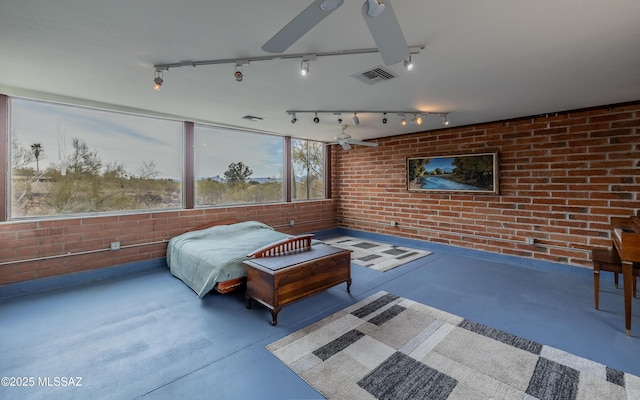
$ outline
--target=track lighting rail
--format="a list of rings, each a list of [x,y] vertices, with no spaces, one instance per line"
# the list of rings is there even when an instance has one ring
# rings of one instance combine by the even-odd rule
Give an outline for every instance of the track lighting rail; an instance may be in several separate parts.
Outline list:
[[[399,116],[406,115],[423,115],[421,116],[433,115],[444,116],[449,114],[449,112],[442,112],[420,111],[381,111],[361,110],[358,109],[354,110],[296,110],[287,110],[286,113],[290,115],[297,114],[311,113],[316,114],[331,114],[335,115],[350,114],[395,114]]]
[[[286,113],[292,116],[291,123],[295,123],[298,119],[297,114],[301,114],[310,113],[314,114],[313,122],[317,124],[321,121],[317,114],[331,114],[339,117],[339,121],[342,121],[341,117],[343,114],[352,115],[353,125],[358,125],[359,121],[358,114],[382,114],[382,119],[381,120],[384,125],[388,122],[387,115],[396,115],[402,117],[401,125],[406,125],[409,123],[413,125],[422,125],[422,116],[426,116],[433,115],[441,117],[442,126],[448,126],[449,122],[448,118],[449,112],[412,111],[393,111],[351,110],[287,110]],[[413,118],[407,121],[407,117]]]
[[[355,49],[335,51],[325,52],[288,54],[252,57],[194,61],[188,60],[171,63],[155,64],[154,67],[156,71],[167,71],[172,68],[189,67],[195,67],[207,65],[230,64],[240,65],[247,64],[251,62],[275,60],[280,59],[292,59],[301,58],[307,60],[313,60],[317,57],[323,57],[362,54],[377,53],[380,51],[376,48],[365,48],[363,49]],[[419,54],[427,45],[409,46],[410,54]]]

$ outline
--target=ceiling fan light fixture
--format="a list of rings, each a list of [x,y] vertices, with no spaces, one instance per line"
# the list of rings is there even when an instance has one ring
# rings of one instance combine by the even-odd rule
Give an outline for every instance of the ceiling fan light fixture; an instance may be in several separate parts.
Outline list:
[[[342,119],[339,119],[338,129],[340,130],[340,133],[335,136],[335,141],[328,144],[337,144],[341,146],[345,150],[350,150],[352,144],[360,146],[373,147],[377,147],[379,143],[365,141],[357,139],[352,138],[350,134],[345,131],[349,126],[341,124]],[[337,111],[336,114],[340,115]]]
[[[380,0],[368,0],[369,6],[369,7],[367,12],[369,16],[374,17],[378,16],[383,12],[385,8],[385,4]]]
[[[354,112],[354,116],[352,118],[353,125],[355,126],[359,125],[359,116],[358,118],[357,113]]]
[[[157,91],[159,91],[160,90],[163,83],[162,72],[157,70],[156,70],[154,79],[154,83],[153,88]]]

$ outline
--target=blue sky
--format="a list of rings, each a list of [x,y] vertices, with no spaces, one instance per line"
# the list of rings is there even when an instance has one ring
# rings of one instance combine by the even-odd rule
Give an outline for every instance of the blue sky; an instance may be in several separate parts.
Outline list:
[[[283,163],[283,138],[276,136],[240,132],[217,128],[201,126],[196,126],[195,133],[196,158],[195,173],[197,177],[223,175],[231,163],[242,162],[255,172],[251,177],[282,177]]]

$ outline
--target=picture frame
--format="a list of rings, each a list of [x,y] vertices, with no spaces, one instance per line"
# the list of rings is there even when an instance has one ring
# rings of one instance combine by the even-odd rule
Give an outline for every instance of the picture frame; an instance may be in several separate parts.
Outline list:
[[[499,194],[498,152],[478,153],[459,155],[451,155],[420,157],[407,157],[407,190],[415,192],[458,192],[480,194]]]

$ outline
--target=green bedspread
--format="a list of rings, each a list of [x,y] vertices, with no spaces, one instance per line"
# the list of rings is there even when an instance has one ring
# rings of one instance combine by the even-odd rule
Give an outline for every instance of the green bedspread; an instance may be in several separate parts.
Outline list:
[[[218,282],[236,278],[246,276],[246,269],[242,261],[247,259],[246,255],[266,245],[291,236],[277,231],[265,224],[255,221],[248,221],[235,224],[216,226],[203,230],[188,232],[173,238],[169,241],[166,259],[172,274],[181,280],[195,291],[200,298],[204,297]]]

